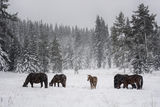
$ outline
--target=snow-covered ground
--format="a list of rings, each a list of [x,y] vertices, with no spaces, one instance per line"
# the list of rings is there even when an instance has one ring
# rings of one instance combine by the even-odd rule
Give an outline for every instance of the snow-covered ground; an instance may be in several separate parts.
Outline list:
[[[115,74],[120,71],[116,69],[111,69],[113,70],[89,70],[79,71],[79,75],[75,75],[73,71],[64,71],[64,75],[65,73],[67,77],[67,86],[66,88],[60,87],[50,87],[46,89],[44,88],[40,88],[40,84],[34,84],[34,88],[31,88],[29,83],[29,87],[26,88],[22,87],[23,81],[24,83],[26,76],[29,74],[24,74],[8,73],[0,72],[0,107],[160,107],[160,72],[155,72],[152,74],[147,74],[143,75],[144,79],[144,83],[143,88],[142,90],[130,89],[114,89],[113,86],[113,79]],[[94,75],[98,77],[98,81],[97,88],[92,90],[91,91],[89,82],[87,80],[87,75],[89,74]],[[55,74],[49,72],[48,76],[49,82]]]

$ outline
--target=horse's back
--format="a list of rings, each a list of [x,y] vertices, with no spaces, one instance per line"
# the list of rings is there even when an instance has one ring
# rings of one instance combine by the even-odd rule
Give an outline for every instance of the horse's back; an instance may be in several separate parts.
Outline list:
[[[47,75],[44,73],[32,73],[31,75],[31,79],[34,83],[38,83],[42,81],[48,81]]]

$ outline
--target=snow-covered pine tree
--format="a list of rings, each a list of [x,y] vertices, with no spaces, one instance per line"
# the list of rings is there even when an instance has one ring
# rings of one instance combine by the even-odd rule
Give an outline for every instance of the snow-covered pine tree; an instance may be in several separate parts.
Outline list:
[[[42,70],[43,68],[42,72],[48,72],[49,70],[49,48],[48,44],[49,42],[48,37],[48,33],[47,33],[49,30],[47,25],[43,25],[43,24],[41,21],[39,28],[40,31],[39,35],[39,39],[38,43],[39,41],[38,46],[39,46],[38,51],[38,57],[40,60],[41,66],[42,64]]]
[[[36,40],[34,36],[33,35],[32,40],[28,38],[30,37],[26,37],[24,43],[23,51],[17,62],[17,65],[16,72],[23,72],[21,73],[26,72],[28,73],[33,72],[42,72],[42,67],[39,59],[35,51],[37,50],[36,43],[35,44]]]
[[[75,73],[78,73],[78,70],[82,68],[81,61],[81,54],[82,50],[81,46],[82,48],[81,43],[82,43],[81,36],[80,32],[77,27],[75,27],[74,36],[74,44],[72,45],[74,45],[73,49],[74,55],[74,67]]]
[[[117,67],[123,68],[124,69],[124,73],[125,71],[127,58],[129,57],[127,57],[128,53],[128,48],[125,41],[126,41],[127,36],[127,32],[124,31],[127,31],[126,27],[127,27],[124,15],[121,11],[118,17],[116,17],[116,20],[112,28],[111,29],[111,36],[113,51],[112,49],[113,55],[113,60]]]
[[[17,65],[17,61],[20,55],[21,55],[22,47],[18,39],[19,39],[19,22],[17,21],[9,21],[8,25],[10,30],[12,33],[13,37],[10,39],[8,41],[9,46],[8,51],[10,61],[9,64],[9,71],[13,71],[14,73],[15,70]]]
[[[153,60],[153,69],[156,70],[160,70],[160,41],[159,43],[160,39],[160,27],[158,28],[157,26],[157,29],[155,33],[154,34],[152,41],[152,45],[153,57],[154,57]]]
[[[73,48],[72,47],[74,46],[70,45],[72,44],[68,42],[64,49],[63,50],[63,54],[62,52],[63,59],[62,57],[63,61],[63,69],[73,69],[73,59],[74,61],[73,56],[74,58]],[[69,41],[71,42],[71,40]]]
[[[106,30],[106,26],[104,21],[102,17],[101,19],[98,15],[96,21],[95,35],[94,33],[93,37],[93,49],[95,57],[95,59],[97,63],[97,68],[101,68],[103,63],[104,63],[104,58],[105,60],[104,56],[105,58],[104,53],[104,48],[107,37],[105,36],[107,36],[106,32],[107,34]]]
[[[7,61],[10,61],[8,57],[8,54],[4,51],[2,49],[0,44],[0,71],[7,71],[9,67],[9,65]]]
[[[153,37],[153,34],[155,30],[156,25],[155,20],[155,16],[154,14],[150,14],[149,11],[148,6],[145,6],[143,3],[138,6],[138,10],[134,12],[133,16],[132,14],[132,19],[131,24],[132,22],[132,27],[133,33],[132,31],[133,38],[132,38],[134,42],[132,46],[133,46],[131,52],[134,57],[133,59],[134,59],[132,64],[133,64],[134,71],[135,73],[139,73],[150,72],[150,60],[154,58],[150,58],[153,56],[152,53],[152,43],[154,42],[151,42]],[[136,67],[139,63],[140,62],[141,62],[141,66],[138,66],[141,68]],[[135,61],[136,60],[138,61]],[[137,70],[138,69],[140,70]]]
[[[105,40],[107,41],[104,41],[104,60],[103,67],[104,69],[107,65],[108,68],[111,68],[111,62],[112,54],[111,56],[112,52],[112,49],[111,51],[112,46],[111,43],[111,39],[109,35],[108,26],[106,26],[104,30],[106,31],[106,36]]]
[[[17,18],[16,19],[16,14],[12,15],[10,14],[6,11],[8,7],[8,0],[0,0],[0,51],[2,52],[0,52],[2,56],[0,56],[1,57],[1,61],[3,62],[0,62],[1,64],[1,70],[3,71],[8,70],[8,66],[6,66],[10,60],[9,61],[7,50],[8,52],[8,48],[5,47],[9,47],[7,42],[9,42],[8,39],[8,38],[12,38],[13,36],[10,31],[8,25],[7,27],[8,23],[8,20],[16,20]]]
[[[10,61],[9,63],[10,67],[9,65],[9,71],[15,71],[15,68],[16,70],[18,60],[22,53],[22,47],[16,37],[15,36],[11,42],[11,46],[9,52],[9,57]]]
[[[60,48],[60,46],[56,37],[55,37],[53,41],[52,43],[51,41],[50,54],[50,59],[51,65],[50,63],[53,72],[56,73],[61,73],[62,71],[62,58]]]
[[[24,39],[24,43],[23,52],[19,58],[17,62],[18,62],[16,72],[42,72],[42,67],[40,61],[38,57],[38,41],[37,37],[35,24],[34,24],[30,21],[27,22],[28,26],[28,31],[26,31],[27,33],[26,37]]]

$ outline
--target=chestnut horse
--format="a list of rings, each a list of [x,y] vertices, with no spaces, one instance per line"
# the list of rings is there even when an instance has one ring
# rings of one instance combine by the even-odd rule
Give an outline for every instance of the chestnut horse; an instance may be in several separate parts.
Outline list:
[[[96,76],[94,76],[88,75],[88,77],[87,81],[91,81],[90,82],[91,89],[95,88],[96,89],[97,82],[98,80]]]
[[[43,87],[43,81],[45,85],[45,88],[48,88],[48,78],[46,74],[44,73],[30,73],[27,77],[23,85],[23,87],[27,87],[28,83],[32,84],[31,85],[31,87],[33,87],[33,83],[41,83],[41,87]]]
[[[135,74],[133,75],[127,76],[124,80],[124,87],[127,88],[128,88],[128,84],[136,84],[136,88],[138,89],[142,89],[143,83],[143,77],[140,75]]]

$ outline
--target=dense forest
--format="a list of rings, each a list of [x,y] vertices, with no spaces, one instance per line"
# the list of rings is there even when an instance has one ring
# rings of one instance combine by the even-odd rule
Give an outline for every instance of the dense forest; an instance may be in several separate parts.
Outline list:
[[[5,71],[16,72],[54,72],[59,73],[63,71],[63,70],[72,69],[77,72],[81,69],[97,69],[102,68],[107,69],[115,67],[126,70],[126,69],[138,74],[141,73],[150,73],[153,71],[160,69],[160,29],[157,24],[155,19],[156,15],[151,13],[148,6],[143,5],[145,4],[140,4],[130,17],[126,16],[121,11],[116,17],[112,27],[109,29],[107,24],[102,17],[98,16],[95,19],[95,28],[91,29],[68,26],[60,25],[57,24],[54,26],[50,24],[43,23],[43,21],[34,22],[30,20],[23,20],[19,18],[17,14],[11,14],[7,12],[8,6],[8,0],[1,0],[0,3],[0,71],[7,72]]]

